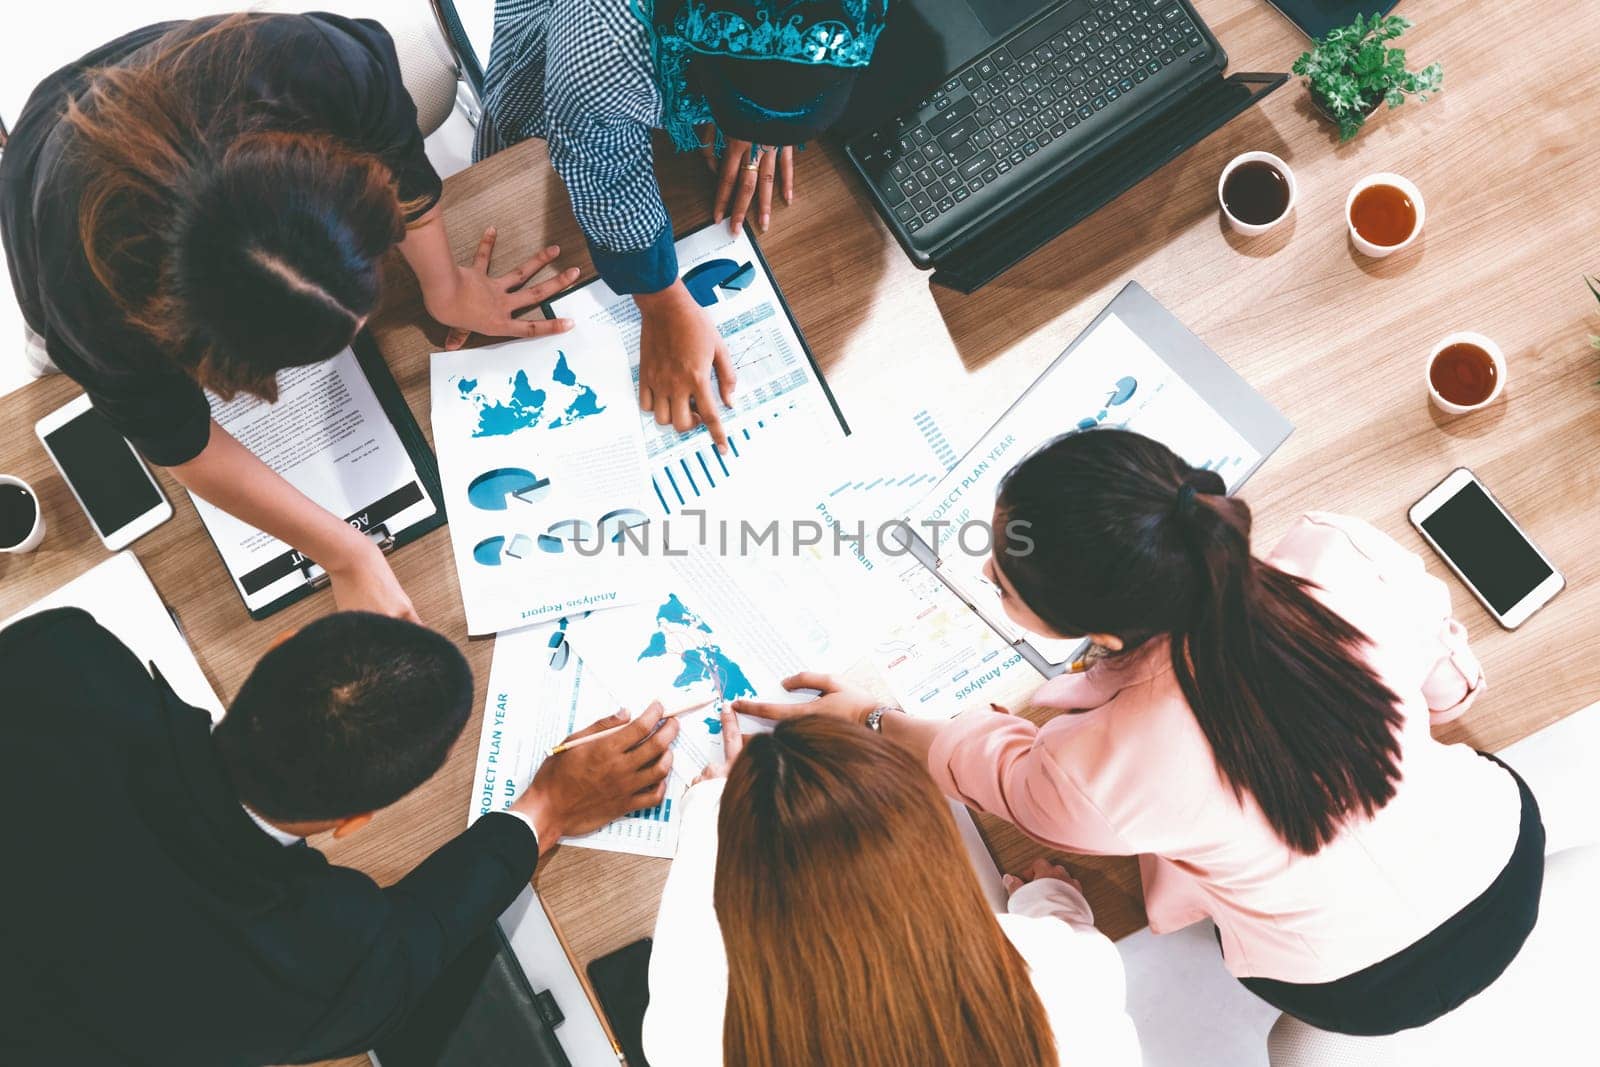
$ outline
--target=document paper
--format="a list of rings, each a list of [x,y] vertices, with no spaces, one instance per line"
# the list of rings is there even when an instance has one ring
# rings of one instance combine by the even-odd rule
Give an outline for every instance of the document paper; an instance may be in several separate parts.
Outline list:
[[[713,503],[743,479],[753,455],[781,453],[787,441],[805,438],[813,448],[845,436],[841,422],[772,281],[745,231],[731,235],[723,224],[713,224],[676,242],[683,282],[714,323],[726,345],[738,379],[733,408],[717,407],[731,442],[727,453],[718,454],[703,426],[684,433],[656,423],[653,413],[640,413],[649,468],[648,488],[657,514],[667,515]],[[641,317],[632,299],[596,281],[551,302],[553,314],[616,331],[627,353],[636,391],[639,378]]]
[[[1109,315],[1061,362],[1050,369],[909,514],[915,533],[933,548],[940,561],[940,571],[1008,642],[1027,636],[1030,645],[1058,663],[1082,642],[1049,640],[1024,633],[1008,621],[996,591],[981,574],[988,552],[986,536],[960,536],[966,523],[990,521],[1001,480],[1032,451],[1068,431],[1110,427],[1129,429],[1164,443],[1193,466],[1218,472],[1231,492],[1262,459],[1259,451],[1114,313]],[[1004,530],[995,530],[994,537],[1003,540]]]
[[[594,613],[570,621],[570,646],[624,707],[637,713],[656,699],[668,713],[706,702],[709,706],[681,716],[667,795],[652,817],[663,823],[661,847],[676,843],[675,805],[701,768],[724,760],[721,711],[740,697],[775,702],[802,702],[811,699],[809,690],[792,694],[783,689],[781,679],[803,670],[831,670],[858,654],[859,647],[819,621],[787,580],[793,573],[786,568],[765,566],[779,561],[723,558],[703,549],[690,549],[680,556],[675,549],[647,598],[636,605]],[[764,720],[741,716],[741,728],[746,734],[771,728]],[[636,842],[640,830],[628,826]]]
[[[720,752],[718,709],[736,699],[785,700],[781,679],[805,669],[826,670],[842,656],[858,651],[818,619],[785,579],[790,569],[764,565],[790,562],[719,556],[707,547],[675,551],[656,572],[648,596],[635,606],[595,613],[571,621],[571,643],[577,654],[583,656],[627,707],[640,707],[659,699],[669,711],[704,701],[713,702],[699,720],[682,719],[686,735],[695,724],[704,728],[708,756]]]
[[[783,515],[796,508],[793,518],[819,520],[825,531],[814,545],[796,547],[794,554],[806,573],[790,580],[790,588],[806,589],[806,600],[827,614],[827,625],[837,633],[854,633],[858,649],[865,650],[896,702],[912,716],[946,719],[999,695],[1013,694],[1032,674],[1031,668],[893,536],[917,498],[939,483],[958,455],[933,412],[922,410],[879,413],[870,426],[781,479],[772,479],[771,497],[760,506],[764,514]]]
[[[496,637],[468,824],[490,811],[506,811],[527,787],[547,757],[552,747],[579,730],[623,707],[583,660],[564,645],[565,628],[550,624],[502,633]],[[680,736],[674,743],[674,765],[665,799],[658,805],[624,816],[587,835],[564,838],[563,843],[582,847],[668,858],[677,850],[678,806],[689,782],[709,762],[721,759],[721,741],[703,724],[683,715]],[[646,706],[636,703],[628,709],[638,715]]]
[[[422,486],[404,444],[374,392],[353,351],[348,349],[326,362],[283,370],[278,376],[279,400],[270,404],[244,393],[227,402],[211,394],[212,417],[245,447],[313,501],[365,533],[381,526],[393,535],[435,514],[435,506]],[[248,609],[259,610],[299,588],[323,571],[293,548],[190,493],[194,503]]]
[[[613,332],[589,329],[479,349],[433,354],[431,368],[432,421],[452,541],[469,633],[479,635],[549,621],[572,613],[629,603],[636,599],[649,562],[640,555],[611,552],[627,529],[649,523],[648,485],[638,407],[626,370],[626,356]]]

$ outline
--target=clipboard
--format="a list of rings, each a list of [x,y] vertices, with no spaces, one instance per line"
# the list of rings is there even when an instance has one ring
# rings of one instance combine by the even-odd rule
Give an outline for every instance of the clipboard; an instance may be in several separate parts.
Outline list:
[[[974,459],[1029,399],[1113,314],[1249,445],[1258,458],[1232,475],[1230,493],[1244,484],[1292,433],[1294,425],[1138,283],[1130,281],[1119,293],[1007,409],[933,490],[936,495],[948,485],[952,474],[970,469]],[[914,528],[910,516],[892,528],[891,535],[1012,650],[1048,679],[1069,671],[1081,662],[1090,645],[1087,640],[1050,642],[1021,630],[1000,612],[983,609],[978,602],[996,598],[975,597],[961,576],[953,573],[939,554]],[[1069,423],[1044,438],[1024,442],[1011,465],[1073,426]]]
[[[747,220],[743,227],[744,234],[753,249],[758,267],[764,274],[786,318],[843,434],[849,437],[851,430],[839,404],[808,342],[761,249],[754,230]],[[602,280],[596,277],[575,285],[552,297],[541,306],[541,310],[548,320],[559,317],[554,310],[555,303]],[[714,222],[674,234],[675,244],[714,226],[722,226],[721,222]]]
[[[415,477],[413,482],[374,501],[343,519],[370,537],[385,554],[447,524],[437,460],[369,331],[362,329],[349,346],[357,364],[409,458]],[[291,590],[265,604],[253,608],[245,601],[246,610],[252,620],[260,621],[332,583],[327,573],[293,547],[259,564],[243,574],[234,574],[202,513],[202,525],[244,601],[246,592],[258,592],[298,571],[303,580]],[[391,529],[389,520],[426,499],[433,504],[434,513],[399,530]]]
[[[848,436],[852,433],[822,369],[816,359],[803,332],[766,259],[752,227],[746,222],[743,228],[757,259],[760,269],[765,273],[779,304],[790,324],[844,435]],[[712,222],[709,226],[721,226],[719,222]]]

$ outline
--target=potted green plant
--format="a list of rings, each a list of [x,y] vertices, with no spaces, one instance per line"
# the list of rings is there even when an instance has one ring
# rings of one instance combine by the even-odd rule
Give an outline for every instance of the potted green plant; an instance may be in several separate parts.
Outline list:
[[[1409,20],[1397,15],[1382,16],[1375,13],[1369,17],[1358,16],[1350,25],[1331,31],[1295,61],[1292,71],[1303,78],[1316,108],[1339,128],[1341,141],[1352,139],[1368,118],[1384,101],[1392,108],[1400,106],[1410,94],[1422,101],[1442,86],[1442,67],[1436,62],[1419,71],[1407,70],[1405,50],[1387,45],[1414,25]]]

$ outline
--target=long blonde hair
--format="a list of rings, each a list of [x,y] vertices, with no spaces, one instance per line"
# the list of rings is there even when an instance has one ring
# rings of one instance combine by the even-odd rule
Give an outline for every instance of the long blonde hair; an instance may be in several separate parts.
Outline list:
[[[859,727],[812,717],[781,723],[771,734],[753,736],[730,771],[721,807],[714,901],[728,957],[729,979],[723,1038],[724,1063],[735,1067],[1041,1067],[1058,1063],[1054,1038],[1024,961],[1004,934],[979,889],[949,810],[924,768],[904,750]]]

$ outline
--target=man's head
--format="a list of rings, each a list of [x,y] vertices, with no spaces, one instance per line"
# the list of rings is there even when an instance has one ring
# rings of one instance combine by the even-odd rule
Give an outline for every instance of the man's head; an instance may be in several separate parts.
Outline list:
[[[437,772],[469,717],[473,694],[473,673],[458,648],[443,636],[416,624],[367,613],[341,612],[311,623],[268,652],[256,665],[213,735],[218,754],[244,804],[261,816],[287,829],[354,829],[368,815],[401,799]]]

